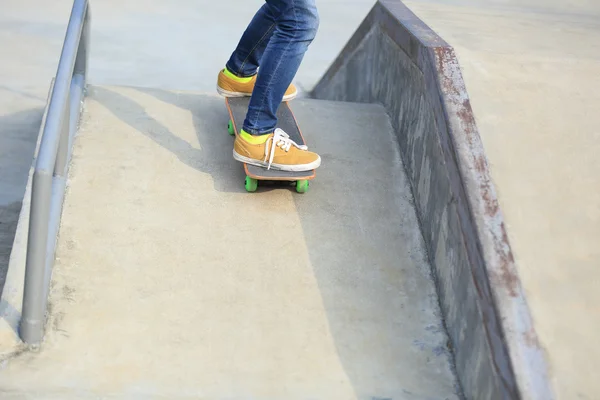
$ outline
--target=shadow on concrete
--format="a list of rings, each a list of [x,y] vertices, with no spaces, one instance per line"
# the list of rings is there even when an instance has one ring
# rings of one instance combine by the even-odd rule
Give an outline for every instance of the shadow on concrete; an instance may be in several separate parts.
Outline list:
[[[13,242],[17,227],[19,215],[21,208],[21,200],[7,205],[0,205],[0,293],[2,293],[8,269],[8,265],[12,248]]]
[[[306,195],[292,194],[303,233],[301,246],[305,245],[327,317],[327,330],[333,341],[344,377],[351,386],[352,397],[363,399],[455,399],[447,342],[408,184],[386,114],[379,106],[297,100],[294,109],[310,147],[321,153],[323,164]],[[131,99],[105,88],[96,87],[94,97],[123,121],[175,154],[185,164],[212,175],[216,191],[243,192],[244,173],[239,163],[231,158],[232,139],[227,133],[228,114],[223,100],[215,96],[133,88],[166,103],[190,111],[195,126],[200,150],[170,131]],[[346,383],[327,382],[327,391],[348,390]]]
[[[18,112],[7,116],[0,116],[0,294],[4,285],[11,251],[15,234],[23,196],[26,188],[29,171],[32,164],[35,148],[44,109],[40,107]]]
[[[0,90],[2,90],[19,96],[25,98],[38,101],[42,103],[46,103],[46,99],[29,93],[27,91],[16,89],[13,87],[5,85],[0,85]]]
[[[294,112],[303,126],[308,142],[324,158],[308,196],[294,196],[295,201],[311,263],[319,288],[341,364],[359,399],[456,399],[450,368],[450,354],[433,283],[415,211],[411,192],[398,151],[398,145],[384,110],[377,105],[320,102],[314,100]]]
[[[21,317],[21,313],[12,305],[8,302],[2,300],[0,303],[0,316],[5,319],[7,323],[15,334],[17,338],[19,335],[18,321],[20,321]],[[7,355],[1,355],[0,360],[7,357]]]
[[[143,107],[132,99],[105,87],[93,87],[94,98],[121,120],[162,147],[176,155],[183,163],[204,173],[210,174],[213,179],[215,190],[219,192],[245,192],[244,185],[245,174],[240,163],[234,160],[231,155],[233,144],[233,138],[227,133],[227,126],[229,119],[224,100],[220,97],[193,93],[177,92],[137,87],[129,89],[154,97],[158,100],[168,104],[190,112],[200,148],[194,147],[147,113]],[[293,185],[286,182],[261,182],[261,191],[263,192]]]
[[[165,103],[190,111],[198,140],[199,148],[194,147],[147,113],[143,107],[130,98],[105,87],[92,87],[93,97],[117,117],[141,133],[177,156],[180,161],[189,166],[212,176],[216,191],[222,192],[243,192],[245,175],[239,163],[231,157],[233,139],[227,132],[228,115],[224,102],[215,101],[215,96],[181,93],[139,88],[130,88],[152,96]]]

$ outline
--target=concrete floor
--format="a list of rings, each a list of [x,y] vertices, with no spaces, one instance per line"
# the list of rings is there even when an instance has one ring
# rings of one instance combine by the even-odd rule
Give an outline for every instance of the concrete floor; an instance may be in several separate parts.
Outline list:
[[[408,186],[389,121],[382,107],[300,100],[292,104],[310,147],[318,149],[324,161],[308,193],[303,196],[288,188],[269,187],[252,194],[245,193],[243,167],[231,157],[232,138],[226,132],[228,116],[222,97],[119,87],[93,87],[87,102],[81,130],[76,140],[61,229],[51,296],[50,330],[39,354],[25,353],[9,361],[0,375],[0,394],[11,395],[73,396],[113,395],[117,398],[155,398],[368,399],[457,399],[437,300]]]
[[[600,349],[595,336],[600,328],[600,268],[600,136],[600,91],[600,1],[525,0],[496,2],[490,1],[412,1],[407,2],[411,9],[456,49],[504,212],[509,235],[539,337],[551,364],[552,380],[560,400],[600,399],[600,381],[596,378],[600,367]]]
[[[91,1],[92,19],[92,41],[90,59],[89,81],[94,84],[120,84],[154,88],[194,90],[213,93],[218,70],[223,66],[253,14],[262,5],[262,0],[219,2],[208,0],[178,0],[167,3],[157,0],[119,2],[115,0]],[[50,81],[55,74],[73,0],[0,0],[0,106],[0,290],[3,284],[21,203]],[[311,88],[323,73],[373,4],[373,0],[346,0],[342,10],[338,0],[320,0],[321,30],[295,79],[300,89]],[[225,19],[228,23],[216,23]]]
[[[597,91],[600,68],[598,58],[600,3],[593,0],[411,0],[406,3],[456,48],[508,224],[509,233],[541,341],[551,361],[554,383],[561,399],[596,399],[600,393],[600,385],[592,372],[600,370],[600,347],[593,345],[600,322],[597,291],[599,256],[596,244],[599,240],[599,197],[598,134],[600,101]],[[216,2],[207,0],[160,2],[156,0],[120,3],[113,0],[92,2],[94,15],[91,83],[124,83],[150,87],[214,90],[214,70],[219,68],[260,0],[228,2],[226,11]],[[6,260],[47,90],[55,70],[72,1],[0,0],[0,190],[0,269]],[[316,81],[368,11],[373,1],[344,1],[320,0],[321,29],[297,77],[301,87],[309,88]],[[228,24],[217,23],[226,15]]]

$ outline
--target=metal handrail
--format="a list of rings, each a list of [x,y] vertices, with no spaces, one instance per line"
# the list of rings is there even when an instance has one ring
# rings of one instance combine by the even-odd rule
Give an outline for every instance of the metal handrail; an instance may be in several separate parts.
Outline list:
[[[90,30],[90,13],[88,0],[75,0],[72,9],[61,54],[44,125],[41,130],[42,135],[33,175],[31,195],[22,316],[19,333],[22,341],[29,345],[39,345],[43,338],[50,279],[54,260],[55,249],[62,210],[68,165],[74,135],[77,129],[86,83]]]

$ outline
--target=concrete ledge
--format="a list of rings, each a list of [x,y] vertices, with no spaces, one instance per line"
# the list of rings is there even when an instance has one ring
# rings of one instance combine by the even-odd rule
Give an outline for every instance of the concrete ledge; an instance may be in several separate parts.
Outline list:
[[[453,49],[398,0],[379,0],[313,91],[311,96],[321,99],[384,104],[397,135],[404,164],[411,183],[422,231],[433,267],[446,326],[454,348],[456,371],[466,397],[470,399],[552,399],[546,363],[536,335],[517,272],[485,155],[458,62]]]
[[[54,86],[54,77],[51,82],[36,144],[34,155],[28,176],[27,184],[23,199],[9,261],[6,279],[0,300],[0,359],[5,358],[25,348],[25,346],[19,337],[18,331],[21,318],[26,260],[27,245],[29,228],[29,221],[32,179],[39,148],[47,115],[49,102]]]

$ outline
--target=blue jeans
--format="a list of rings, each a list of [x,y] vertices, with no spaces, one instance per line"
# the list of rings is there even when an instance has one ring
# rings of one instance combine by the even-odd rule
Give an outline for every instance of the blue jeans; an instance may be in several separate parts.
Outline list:
[[[240,77],[248,77],[258,73],[254,90],[250,100],[247,114],[242,128],[250,134],[257,135],[274,132],[277,122],[276,113],[285,93],[296,74],[308,47],[315,37],[319,24],[319,20],[315,0],[267,0],[255,15],[239,41],[238,45],[226,65],[230,72]]]

